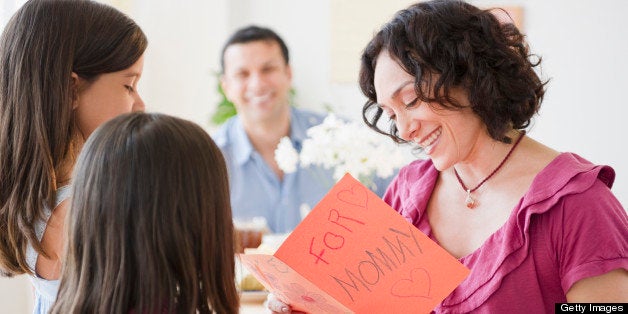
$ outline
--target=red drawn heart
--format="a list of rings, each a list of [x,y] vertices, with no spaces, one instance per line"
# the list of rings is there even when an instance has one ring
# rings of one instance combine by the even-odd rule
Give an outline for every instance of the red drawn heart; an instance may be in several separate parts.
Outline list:
[[[391,291],[391,295],[399,297],[417,297],[430,299],[431,283],[431,278],[429,274],[426,269],[420,268],[416,268],[411,271],[409,279],[402,279],[398,281],[392,286]]]
[[[366,190],[363,186],[358,185],[354,185],[350,190],[342,190],[337,194],[337,198],[341,201],[346,203],[364,208],[368,207],[367,206],[368,194]]]

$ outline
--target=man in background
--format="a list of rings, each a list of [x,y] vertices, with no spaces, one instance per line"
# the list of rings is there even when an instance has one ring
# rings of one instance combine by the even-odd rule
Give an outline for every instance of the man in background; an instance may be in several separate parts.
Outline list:
[[[326,115],[294,107],[291,103],[292,73],[289,61],[289,51],[281,37],[271,29],[257,26],[247,26],[236,31],[227,41],[223,48],[221,58],[222,74],[220,80],[225,95],[235,106],[237,115],[228,120],[213,136],[225,156],[230,178],[231,204],[235,221],[249,221],[256,217],[263,217],[272,233],[285,233],[295,228],[307,212],[317,204],[335,183],[332,171],[316,166],[302,167],[298,164],[295,172],[283,173],[275,159],[275,151],[281,139],[287,136],[297,152],[301,151],[303,141],[307,138],[306,130],[321,123]],[[375,178],[374,183],[377,194],[381,197],[392,177],[383,179]]]
[[[255,217],[264,217],[271,231],[277,233],[290,232],[301,220],[301,206],[313,208],[334,184],[331,171],[316,167],[298,168],[293,173],[283,173],[275,160],[274,153],[281,138],[288,136],[294,148],[300,152],[302,142],[306,137],[306,130],[322,122],[324,115],[293,107],[290,103],[290,93],[292,81],[292,72],[289,62],[289,51],[283,40],[271,29],[255,26],[249,26],[237,30],[227,41],[222,50],[221,64],[222,68],[221,85],[228,99],[233,102],[238,114],[226,122],[214,135],[214,139],[223,152],[227,163],[230,179],[231,202],[234,220],[246,220]]]

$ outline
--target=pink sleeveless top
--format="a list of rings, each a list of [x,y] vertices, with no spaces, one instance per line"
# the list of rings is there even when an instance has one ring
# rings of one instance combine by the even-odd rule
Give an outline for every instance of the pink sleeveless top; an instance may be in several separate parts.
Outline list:
[[[438,313],[531,313],[554,312],[554,303],[566,302],[566,293],[575,282],[585,278],[600,275],[619,268],[628,269],[628,218],[623,207],[610,191],[615,175],[614,170],[607,166],[597,166],[572,153],[562,153],[536,176],[529,190],[513,210],[506,223],[486,240],[482,246],[459,261],[471,269],[471,273],[434,311]],[[426,207],[438,176],[438,172],[430,160],[418,160],[403,168],[388,188],[384,200],[415,226],[434,240],[426,212]]]

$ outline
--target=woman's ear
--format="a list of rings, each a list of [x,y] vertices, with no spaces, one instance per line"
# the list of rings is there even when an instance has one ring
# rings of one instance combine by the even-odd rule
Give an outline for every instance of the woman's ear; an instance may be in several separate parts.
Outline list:
[[[72,108],[73,110],[77,108],[79,103],[78,101],[79,97],[80,84],[80,80],[79,75],[72,71],[71,76],[71,80],[72,100]]]

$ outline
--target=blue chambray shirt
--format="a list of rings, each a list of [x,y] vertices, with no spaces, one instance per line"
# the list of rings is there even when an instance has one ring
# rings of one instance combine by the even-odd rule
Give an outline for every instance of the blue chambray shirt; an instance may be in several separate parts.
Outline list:
[[[318,203],[335,183],[331,171],[320,167],[298,167],[295,172],[285,174],[282,182],[253,147],[245,132],[240,119],[237,115],[230,119],[214,134],[213,138],[223,153],[226,161],[229,175],[232,211],[234,219],[246,219],[260,216],[265,217],[272,232],[281,233],[292,231],[301,221],[300,206],[306,203],[311,209]],[[326,115],[291,107],[290,138],[295,149],[300,152],[303,140],[307,138],[306,129],[321,123]],[[376,182],[378,195],[382,196],[391,178],[380,182]]]

